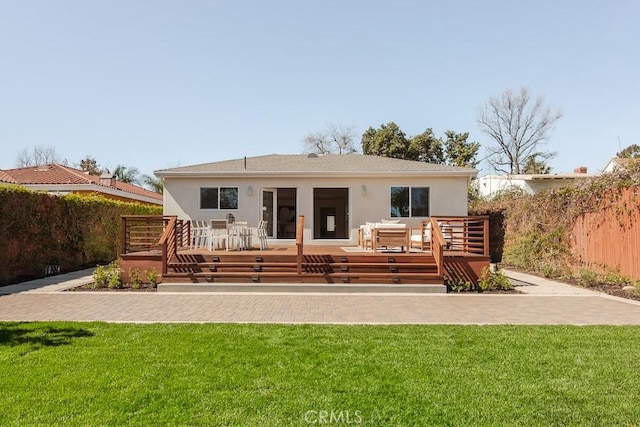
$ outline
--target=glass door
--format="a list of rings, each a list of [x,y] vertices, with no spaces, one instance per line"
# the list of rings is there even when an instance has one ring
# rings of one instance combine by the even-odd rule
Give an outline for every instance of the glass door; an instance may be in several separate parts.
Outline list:
[[[267,233],[268,237],[274,237],[274,231],[275,227],[274,222],[274,208],[275,190],[266,189],[262,191],[262,220],[266,221],[267,225]]]
[[[295,239],[296,234],[297,200],[297,188],[266,188],[262,190],[262,202],[261,206],[262,212],[261,216],[264,221],[267,221],[267,234],[270,238],[285,239]]]

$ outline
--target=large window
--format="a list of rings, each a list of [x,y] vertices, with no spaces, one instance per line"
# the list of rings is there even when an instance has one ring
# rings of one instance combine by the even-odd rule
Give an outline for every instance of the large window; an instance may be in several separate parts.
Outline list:
[[[429,217],[429,187],[399,187],[391,187],[391,202],[390,217]]]
[[[200,209],[238,209],[238,187],[204,187],[200,189]]]

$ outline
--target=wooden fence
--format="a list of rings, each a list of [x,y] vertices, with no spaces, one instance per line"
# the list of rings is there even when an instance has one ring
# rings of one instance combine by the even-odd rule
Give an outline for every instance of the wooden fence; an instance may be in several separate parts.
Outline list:
[[[634,280],[640,280],[640,188],[624,188],[617,194],[611,195],[606,207],[598,211],[584,214],[575,222],[571,237],[571,249],[579,264],[599,272],[615,271]]]

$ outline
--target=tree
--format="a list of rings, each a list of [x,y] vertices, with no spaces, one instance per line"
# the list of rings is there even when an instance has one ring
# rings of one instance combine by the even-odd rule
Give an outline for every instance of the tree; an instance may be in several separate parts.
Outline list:
[[[103,173],[103,169],[98,166],[96,159],[89,155],[86,158],[80,161],[79,168],[84,171],[89,173],[91,175],[100,175]]]
[[[640,158],[640,146],[636,144],[632,144],[619,152],[619,153],[616,154],[616,157],[621,158]]]
[[[308,134],[304,139],[304,150],[306,153],[327,154],[333,153],[340,154],[349,154],[357,152],[354,142],[355,132],[353,127],[333,124],[326,125],[325,130]]]
[[[362,149],[364,154],[368,154],[410,160],[464,167],[475,167],[477,163],[476,158],[480,145],[476,142],[468,142],[469,133],[457,133],[453,131],[445,131],[446,140],[435,137],[432,129],[428,128],[422,133],[409,138],[400,129],[394,122],[390,122],[377,129],[370,128],[362,135]]]
[[[59,163],[65,164],[67,163],[66,159],[62,159],[57,153],[55,147],[51,146],[43,146],[37,145],[31,149],[25,148],[21,151],[19,153],[16,159],[16,167],[24,167],[42,165],[46,164]]]
[[[445,163],[452,166],[476,168],[478,162],[476,159],[480,146],[479,142],[467,142],[469,136],[468,132],[462,133],[458,133],[449,130],[445,132],[446,140],[443,142],[445,155]]]
[[[507,89],[500,97],[493,97],[478,111],[477,122],[482,132],[488,135],[497,144],[488,148],[487,160],[494,170],[512,174],[517,174],[521,173],[526,163],[531,156],[535,155],[545,161],[552,157],[554,153],[539,149],[546,141],[555,124],[562,116],[561,110],[554,111],[546,105],[543,97],[538,97],[533,101],[527,88],[521,87],[519,94]]]
[[[550,174],[551,170],[551,167],[547,165],[544,160],[540,161],[537,160],[537,153],[528,158],[523,168],[522,172],[526,174]]]
[[[408,149],[407,158],[414,160],[431,163],[444,163],[444,152],[443,152],[441,140],[435,137],[431,128],[429,128],[422,133],[411,137],[408,141]]]
[[[161,194],[163,193],[163,183],[159,178],[145,174],[140,177],[143,185],[152,191]]]
[[[406,136],[394,122],[381,125],[379,129],[374,129],[370,127],[366,130],[362,136],[361,142],[363,154],[374,155],[402,159],[407,159],[409,156],[409,142]]]
[[[139,169],[134,167],[129,168],[125,166],[121,165],[117,165],[112,174],[117,180],[121,182],[139,185],[140,183],[139,173]]]

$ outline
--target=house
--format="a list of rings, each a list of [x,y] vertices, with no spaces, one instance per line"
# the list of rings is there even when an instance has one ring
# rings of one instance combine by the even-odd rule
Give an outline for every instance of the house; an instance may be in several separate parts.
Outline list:
[[[0,184],[15,184],[36,191],[44,191],[52,194],[63,195],[71,193],[82,194],[98,194],[107,198],[121,201],[141,203],[155,205],[162,205],[162,195],[135,185],[118,181],[110,175],[106,174],[99,176],[91,175],[87,172],[59,164],[47,164],[6,170],[0,170]]]
[[[640,160],[632,158],[617,158],[617,157],[609,160],[603,169],[603,173],[610,173],[614,172],[618,170],[627,168],[631,162],[640,161]]]
[[[474,169],[358,154],[338,155],[280,155],[275,154],[158,170],[154,172],[164,183],[164,215],[175,215],[180,219],[203,220],[229,218],[254,224],[265,219],[269,238],[284,242],[293,240],[296,235],[296,219],[299,214],[305,217],[303,236],[305,244],[356,244],[360,224],[383,219],[399,219],[410,227],[419,228],[423,219],[432,216],[467,216],[468,182],[478,174]]]
[[[596,175],[587,173],[587,167],[580,167],[575,169],[572,173],[546,174],[516,174],[494,175],[488,175],[478,178],[478,188],[481,195],[485,197],[491,197],[501,192],[519,188],[527,194],[535,194],[543,190],[563,187],[581,181],[595,177]]]

